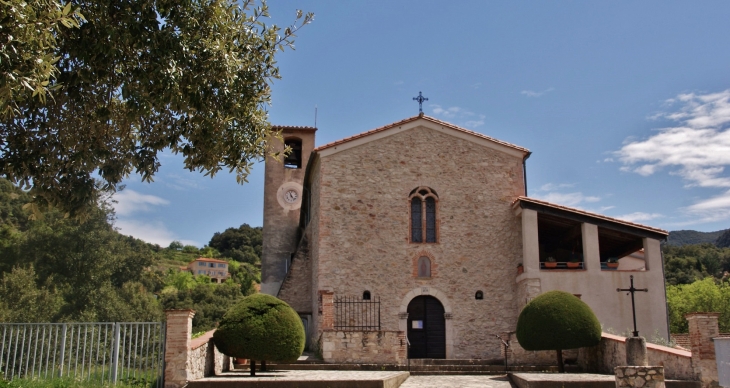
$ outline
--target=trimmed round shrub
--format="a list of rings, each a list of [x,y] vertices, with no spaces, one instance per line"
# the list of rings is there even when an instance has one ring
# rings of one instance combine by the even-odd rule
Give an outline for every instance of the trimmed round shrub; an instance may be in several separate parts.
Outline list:
[[[254,294],[243,299],[226,312],[213,336],[215,344],[219,351],[229,356],[238,358],[264,361],[287,362],[293,362],[302,354],[305,343],[305,333],[300,317],[289,305],[277,298],[266,294]]]
[[[527,350],[564,350],[597,345],[601,338],[601,325],[590,307],[574,295],[561,291],[551,291],[537,297],[527,304],[520,314],[518,320],[516,334],[520,346]]]

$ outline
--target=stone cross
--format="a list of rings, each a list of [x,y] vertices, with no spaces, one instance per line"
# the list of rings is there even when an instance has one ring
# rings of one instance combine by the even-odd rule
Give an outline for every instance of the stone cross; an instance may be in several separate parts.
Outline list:
[[[418,101],[419,105],[419,114],[422,113],[422,104],[424,101],[428,101],[428,98],[426,98],[422,96],[422,92],[419,91],[419,96],[413,98],[414,101]]]
[[[623,289],[617,288],[617,292],[626,291],[631,294],[633,320],[634,329],[633,334],[634,338],[639,336],[636,325],[636,320],[635,305],[634,296],[635,292],[639,291],[644,292],[648,292],[647,288],[642,289],[638,289],[634,287],[633,280],[633,275],[630,276],[630,289]]]

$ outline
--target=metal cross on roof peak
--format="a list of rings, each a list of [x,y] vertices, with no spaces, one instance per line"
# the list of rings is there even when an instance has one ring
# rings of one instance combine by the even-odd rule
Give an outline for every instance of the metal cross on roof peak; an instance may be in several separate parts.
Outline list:
[[[422,104],[424,101],[428,101],[428,98],[423,97],[421,91],[419,91],[419,96],[413,98],[414,101],[418,101],[419,105],[419,114],[422,114]]]

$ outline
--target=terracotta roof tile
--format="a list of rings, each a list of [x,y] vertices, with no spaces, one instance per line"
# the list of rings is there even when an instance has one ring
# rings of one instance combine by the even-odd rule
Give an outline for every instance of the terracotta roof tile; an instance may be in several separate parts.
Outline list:
[[[528,197],[521,196],[511,203],[513,207],[521,201],[529,202],[540,205],[583,215],[629,226],[646,230],[665,235],[669,233],[665,230],[615,218],[579,209],[560,205]]]
[[[193,262],[200,262],[198,261],[206,262],[223,263],[227,264],[228,263],[227,261],[209,258],[202,258],[202,257],[194,260]]]
[[[272,125],[272,129],[279,130],[283,130],[306,131],[310,131],[314,132],[318,129],[316,127],[304,126],[297,126],[277,125]]]
[[[481,138],[485,139],[504,146],[516,149],[529,154],[530,152],[528,149],[509,143],[484,135],[480,133],[465,129],[429,116],[423,115],[418,115],[381,127],[352,136],[348,137],[317,147],[314,151],[319,151],[358,139],[415,121],[419,119],[424,119],[433,123]]]

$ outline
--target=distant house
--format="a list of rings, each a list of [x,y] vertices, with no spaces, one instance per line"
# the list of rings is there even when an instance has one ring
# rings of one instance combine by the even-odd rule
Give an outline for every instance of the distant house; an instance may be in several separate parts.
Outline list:
[[[208,258],[199,258],[187,264],[187,267],[183,267],[180,269],[184,269],[190,272],[194,275],[206,275],[210,277],[212,282],[217,283],[221,283],[231,276],[228,271],[228,265],[227,261]]]

